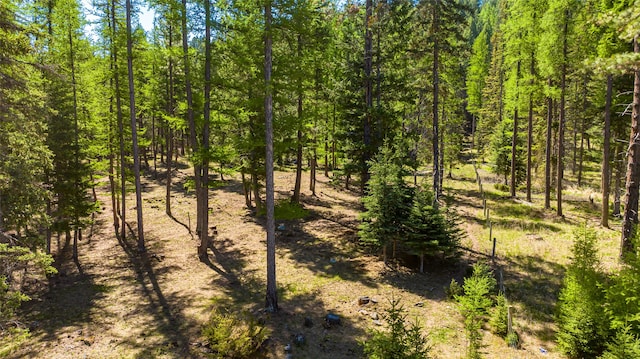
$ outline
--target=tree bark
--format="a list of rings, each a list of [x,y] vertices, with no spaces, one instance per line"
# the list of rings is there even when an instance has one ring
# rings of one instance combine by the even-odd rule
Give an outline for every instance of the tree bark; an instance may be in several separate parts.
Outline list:
[[[558,129],[558,138],[557,177],[556,188],[557,196],[557,215],[561,217],[563,216],[562,205],[562,191],[563,179],[564,161],[563,157],[564,155],[564,138],[566,106],[565,100],[566,86],[567,61],[568,39],[568,23],[569,19],[568,10],[565,10],[565,17],[563,35],[563,51],[561,77],[560,110],[560,115]]]
[[[368,162],[370,158],[371,144],[371,133],[372,111],[373,97],[372,82],[372,32],[370,27],[373,8],[372,0],[366,0],[365,5],[365,50],[364,62],[365,90],[365,95],[366,113],[364,117],[363,128],[363,140],[364,148],[362,162],[361,188],[363,193],[369,178]]]
[[[132,143],[134,166],[134,173],[136,193],[136,203],[138,239],[137,242],[138,252],[145,252],[145,242],[143,226],[143,214],[141,192],[140,167],[140,161],[137,134],[137,129],[134,86],[134,77],[132,61],[131,14],[131,0],[126,0],[126,18],[127,40],[127,61],[128,71],[130,115],[132,138]]]
[[[271,24],[272,20],[271,5],[271,0],[266,0],[265,9],[265,58],[264,62],[265,72],[265,140],[266,148],[265,152],[266,158],[266,195],[267,219],[266,223],[267,237],[267,286],[265,306],[269,312],[278,312],[276,277],[275,244],[274,194],[273,141],[272,106],[271,70],[272,72],[272,43]]]
[[[439,85],[439,43],[438,39],[439,21],[439,0],[435,0],[433,8],[433,29],[432,33],[434,34],[433,55],[433,71],[432,75],[433,85],[433,120],[432,124],[433,132],[433,138],[432,142],[433,150],[433,190],[434,196],[433,203],[434,207],[438,207],[438,202],[441,191],[439,177],[440,179],[439,152],[439,127],[438,113]]]
[[[531,191],[532,163],[532,155],[533,133],[533,93],[530,93],[529,96],[528,114],[527,135],[527,157],[526,180],[526,199],[528,202],[532,202]],[[535,59],[533,51],[531,55],[530,67],[530,71],[532,78],[529,85],[533,87],[535,75]]]
[[[638,222],[638,205],[640,181],[640,165],[638,162],[640,159],[640,69],[634,70],[634,78],[631,131],[630,135],[629,146],[627,153],[626,192],[624,203],[624,207],[622,233],[620,252],[621,256],[633,250],[633,244],[631,240]],[[640,47],[637,34],[633,41],[634,53],[640,53]]]
[[[193,99],[188,51],[187,15],[186,0],[182,0],[182,13],[181,20],[182,42],[184,69],[185,85],[187,104],[187,117],[189,129],[189,140],[193,155],[199,154],[199,146],[197,138],[193,103]],[[194,168],[194,176],[196,199],[196,233],[199,239],[203,231],[207,231],[203,226],[203,217],[201,211],[202,204],[201,177],[201,167],[200,160],[196,158],[193,162]],[[181,147],[184,149],[184,145]]]
[[[303,157],[303,137],[302,133],[303,121],[303,104],[302,79],[298,79],[297,88],[297,115],[298,119],[297,140],[296,165],[296,175],[294,189],[291,201],[293,203],[299,203],[301,186],[302,167]],[[302,44],[300,35],[298,35],[298,56],[301,57]]]
[[[601,225],[607,229],[609,226],[609,207],[610,185],[610,158],[611,118],[611,106],[612,98],[613,76],[608,73],[606,83],[605,117],[604,126],[603,157],[601,179],[602,200],[601,217]]]
[[[545,158],[545,200],[544,209],[550,209],[551,176],[552,158],[552,137],[553,115],[553,101],[551,97],[547,97],[547,112],[546,135]],[[551,86],[552,85],[552,81],[549,77],[548,81],[548,85]]]
[[[174,134],[169,121],[167,121],[166,132],[166,178],[165,211],[168,216],[172,216],[171,205],[172,168],[172,159],[174,148]],[[168,97],[167,106],[167,113],[172,117],[175,115],[174,110],[175,106],[174,105],[174,73],[173,58],[171,53],[168,58],[168,86],[167,93]],[[168,33],[169,49],[173,49],[173,26],[169,23]]]
[[[209,133],[211,94],[211,24],[211,5],[210,0],[204,0],[205,4],[205,72],[204,95],[204,120],[202,138],[203,154],[202,158],[200,195],[201,201],[198,211],[201,218],[200,244],[198,248],[198,255],[203,261],[207,256],[207,250],[210,245],[209,233],[208,198],[209,152]]]
[[[511,182],[510,191],[511,197],[516,198],[516,185],[517,183],[516,178],[517,174],[517,170],[516,166],[517,162],[516,155],[517,157],[517,147],[518,125],[518,100],[519,96],[517,95],[518,87],[518,82],[520,74],[520,61],[517,62],[516,83],[516,97],[514,109],[513,126],[512,146],[511,161]]]
[[[126,237],[126,203],[125,199],[126,195],[126,169],[124,145],[124,130],[122,108],[120,93],[118,66],[118,60],[117,56],[118,52],[117,47],[115,43],[117,27],[115,7],[115,0],[111,0],[111,9],[112,23],[111,27],[112,33],[112,49],[115,91],[116,105],[117,119],[119,134],[120,167],[121,190],[120,207],[121,205],[120,216],[121,221],[120,230],[120,236],[123,241]]]

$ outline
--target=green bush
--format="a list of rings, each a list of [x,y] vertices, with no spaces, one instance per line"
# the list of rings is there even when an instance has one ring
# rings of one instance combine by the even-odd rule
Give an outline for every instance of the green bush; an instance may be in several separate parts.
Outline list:
[[[453,300],[457,297],[463,295],[464,292],[462,286],[454,279],[452,279],[449,285],[450,286],[445,287],[445,294],[448,300]]]
[[[518,334],[514,331],[511,332],[506,335],[506,336],[505,340],[508,346],[514,348],[518,348],[519,346],[519,338]]]
[[[244,312],[240,313],[224,312],[224,313],[214,309],[209,320],[202,330],[202,335],[208,343],[209,347],[213,352],[209,357],[216,358],[249,358],[257,353],[269,335],[268,329],[261,325],[248,313]]]
[[[463,286],[464,290],[464,295],[456,296],[461,313],[465,320],[464,325],[469,343],[467,350],[467,358],[472,359],[482,358],[480,353],[482,337],[480,330],[485,320],[484,316],[492,305],[493,301],[491,295],[496,285],[496,281],[488,265],[479,261],[473,267],[473,273],[470,277],[466,279]]]
[[[595,357],[603,352],[609,333],[609,321],[603,308],[605,303],[605,294],[603,290],[604,278],[600,266],[595,246],[596,238],[595,232],[591,229],[583,227],[574,232],[574,244],[572,250],[573,257],[566,274],[563,286],[560,292],[557,309],[557,315],[558,331],[557,335],[558,347],[570,358],[576,358]]]
[[[388,326],[388,331],[374,331],[372,337],[363,343],[365,355],[371,359],[424,359],[428,358],[429,349],[427,339],[422,335],[420,326],[417,321],[409,325],[406,324],[406,312],[399,302],[399,300],[392,300],[390,307],[386,311],[385,320]]]
[[[14,272],[19,270],[26,274],[31,274],[35,272],[40,272],[43,274],[53,274],[57,270],[51,266],[53,260],[51,256],[22,246],[11,246],[0,242],[0,329],[4,327],[4,323],[12,319],[15,314],[15,310],[19,307],[21,303],[29,300],[30,298],[21,292],[20,283],[10,283]]]
[[[503,294],[499,294],[496,298],[496,304],[492,310],[491,315],[489,322],[492,332],[500,337],[507,338],[508,332],[508,307],[506,299]]]
[[[617,332],[613,340],[607,343],[607,349],[599,359],[633,359],[640,358],[640,339],[632,334],[629,325]]]

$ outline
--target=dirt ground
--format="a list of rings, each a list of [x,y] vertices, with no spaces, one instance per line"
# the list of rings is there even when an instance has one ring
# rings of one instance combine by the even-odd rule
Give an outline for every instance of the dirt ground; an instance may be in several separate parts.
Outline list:
[[[93,227],[79,246],[79,264],[69,260],[69,250],[63,240],[54,250],[60,264],[60,273],[50,280],[50,290],[37,295],[24,307],[24,317],[32,331],[31,338],[10,358],[198,358],[207,356],[199,333],[214,306],[245,310],[263,318],[272,332],[265,349],[267,358],[285,358],[285,348],[298,333],[305,336],[306,344],[292,349],[290,358],[357,358],[362,356],[361,343],[372,330],[380,328],[375,319],[381,316],[391,299],[400,299],[408,313],[409,320],[416,318],[423,326],[431,344],[433,356],[441,358],[464,357],[466,341],[461,318],[454,303],[446,300],[443,288],[454,278],[460,281],[471,263],[484,255],[473,250],[475,238],[468,238],[469,249],[458,263],[448,264],[435,259],[428,261],[425,274],[417,273],[417,258],[401,258],[401,266],[385,265],[381,259],[356,244],[360,200],[356,193],[332,186],[322,172],[318,172],[317,197],[303,190],[302,202],[310,215],[304,220],[276,222],[285,228],[277,233],[277,273],[281,311],[273,316],[260,312],[264,305],[266,248],[262,221],[245,208],[239,178],[232,178],[210,192],[211,222],[218,230],[208,264],[199,261],[196,252],[197,243],[188,230],[195,228],[195,196],[185,192],[183,186],[189,169],[181,168],[174,180],[172,218],[165,214],[165,188],[161,170],[156,178],[144,178],[144,222],[148,253],[142,256],[135,250],[135,240],[130,232],[126,241],[119,241],[114,234],[107,181],[101,182],[98,191],[102,209]],[[502,339],[484,331],[485,356],[489,358],[555,358],[551,326],[533,323],[532,330],[523,329],[520,334],[523,345],[517,350],[508,348]],[[293,187],[294,171],[280,171],[275,174],[277,198],[288,198]],[[326,328],[321,324],[328,313],[340,315],[342,325]],[[131,227],[136,228],[134,196],[130,195],[127,204]],[[460,197],[461,211],[473,212],[477,201]],[[358,306],[359,296],[369,296],[377,302]],[[303,189],[308,189],[308,172],[303,175]],[[305,317],[311,318],[313,326],[304,326]]]

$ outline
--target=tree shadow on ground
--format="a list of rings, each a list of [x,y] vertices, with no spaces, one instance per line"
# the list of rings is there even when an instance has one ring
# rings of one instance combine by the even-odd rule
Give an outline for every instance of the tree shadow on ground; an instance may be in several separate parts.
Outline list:
[[[359,344],[365,333],[359,324],[346,320],[339,308],[328,308],[316,291],[293,293],[285,286],[279,285],[278,291],[279,303],[279,312],[274,314],[264,311],[266,285],[262,273],[247,270],[247,260],[257,253],[248,253],[246,248],[238,249],[230,239],[215,240],[211,248],[211,253],[205,263],[218,274],[213,280],[212,285],[222,289],[224,294],[212,299],[211,308],[228,312],[248,312],[267,327],[274,334],[267,342],[262,354],[269,357],[275,356],[279,357],[287,344],[291,344],[294,357],[309,358],[345,358],[361,357],[362,350]],[[341,324],[326,328],[324,318],[329,312],[341,315]],[[297,346],[294,339],[297,334],[305,337],[305,343]],[[278,251],[281,252],[283,248],[282,242],[278,241]]]
[[[134,278],[139,286],[139,291],[145,300],[137,303],[127,303],[133,307],[133,312],[144,311],[152,316],[155,320],[143,324],[142,335],[146,333],[159,334],[165,340],[158,345],[142,345],[134,338],[122,338],[124,343],[132,347],[142,349],[136,357],[143,358],[155,357],[166,352],[183,357],[193,357],[190,347],[188,337],[184,335],[196,324],[190,322],[183,316],[181,311],[188,306],[190,299],[177,293],[165,293],[160,286],[162,276],[178,268],[162,264],[162,258],[153,256],[152,252],[148,251],[140,253],[137,248],[137,243],[134,238],[130,239],[118,238],[118,242],[126,254],[130,265],[134,273]],[[147,234],[146,240],[148,244],[154,243],[158,247],[159,241]]]
[[[526,328],[541,340],[550,341],[554,340],[555,332],[552,327],[554,322],[555,307],[560,289],[562,285],[565,269],[562,265],[548,261],[536,255],[519,255],[499,260],[499,266],[503,271],[505,290],[508,300],[521,304],[524,311],[521,315],[543,324],[541,329]],[[518,312],[514,321],[518,321]],[[521,321],[519,325],[525,325]]]

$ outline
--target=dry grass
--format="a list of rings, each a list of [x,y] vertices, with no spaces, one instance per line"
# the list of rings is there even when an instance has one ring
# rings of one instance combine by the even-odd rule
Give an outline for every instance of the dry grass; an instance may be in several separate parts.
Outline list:
[[[263,314],[266,258],[264,223],[245,208],[239,180],[235,178],[211,191],[211,220],[218,230],[209,264],[201,263],[196,256],[196,242],[187,230],[195,220],[195,198],[181,189],[190,169],[182,168],[175,181],[171,218],[164,213],[164,181],[145,179],[144,216],[148,255],[136,253],[133,236],[121,242],[113,235],[106,183],[99,189],[104,205],[91,237],[81,242],[79,266],[62,259],[61,274],[52,280],[50,290],[25,308],[24,321],[33,323],[33,333],[27,344],[10,357],[57,358],[168,358],[204,357],[200,331],[215,306],[248,311],[263,319],[273,334],[265,349],[265,357],[285,358],[284,346],[298,333],[306,336],[306,345],[293,348],[294,358],[358,358],[362,353],[359,342],[366,339],[368,331],[376,326],[372,317],[382,313],[391,298],[400,298],[411,318],[419,318],[429,336],[436,357],[457,358],[464,356],[466,341],[460,317],[454,303],[445,300],[444,288],[453,277],[461,281],[471,262],[487,257],[492,248],[477,186],[466,166],[445,182],[448,199],[462,216],[468,236],[464,243],[467,248],[459,264],[443,264],[436,260],[428,263],[425,275],[416,272],[416,258],[399,258],[401,265],[390,267],[357,245],[357,216],[361,209],[358,194],[331,186],[319,171],[316,198],[305,192],[301,200],[310,214],[305,220],[281,221],[286,229],[277,233],[277,271],[281,311],[276,315]],[[485,352],[487,358],[559,358],[554,351],[553,309],[571,244],[570,229],[584,222],[594,223],[598,211],[585,206],[585,194],[578,190],[567,190],[568,214],[563,220],[541,209],[541,196],[537,193],[532,205],[506,199],[489,184],[491,175],[483,171],[493,225],[493,234],[498,240],[496,267],[502,270],[508,297],[516,309],[515,325],[524,346],[519,350],[509,349],[503,341],[486,331],[484,336]],[[276,174],[277,197],[286,198],[293,187],[294,173],[281,171]],[[602,252],[612,258],[616,232],[603,230]],[[342,316],[342,326],[323,328],[323,317],[330,312]],[[358,297],[366,295],[376,299],[378,303],[360,307],[357,303]],[[67,258],[67,250],[62,242],[57,257]],[[315,323],[311,328],[303,326],[305,316]],[[133,219],[133,195],[128,206]],[[548,355],[541,354],[539,348],[549,349]],[[309,182],[305,172],[302,188]]]

